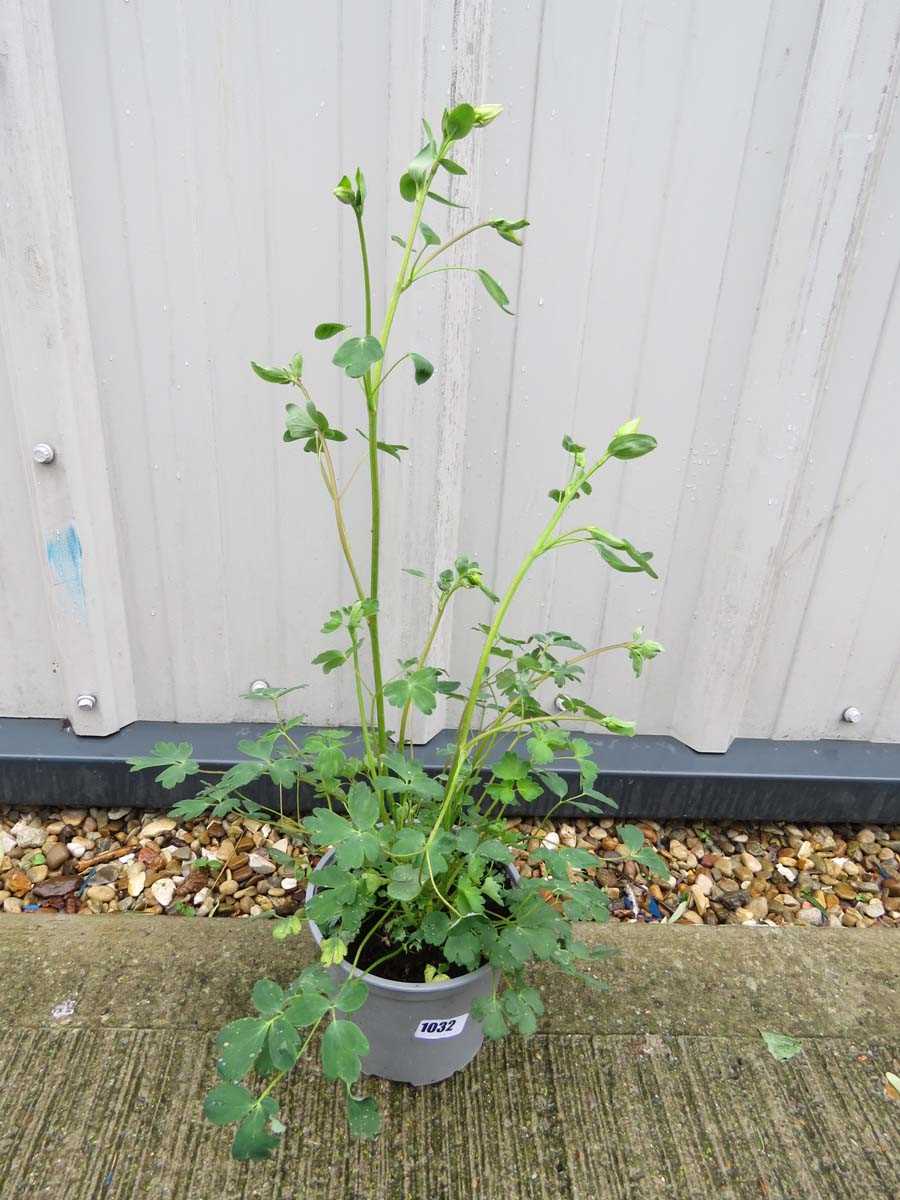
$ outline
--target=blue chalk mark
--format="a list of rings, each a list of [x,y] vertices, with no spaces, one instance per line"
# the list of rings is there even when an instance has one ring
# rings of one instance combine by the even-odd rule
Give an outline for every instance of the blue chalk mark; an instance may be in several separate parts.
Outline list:
[[[86,614],[86,600],[82,568],[82,547],[74,524],[70,522],[65,528],[56,530],[47,541],[47,558],[57,584],[65,588],[71,602],[76,619],[83,620]]]

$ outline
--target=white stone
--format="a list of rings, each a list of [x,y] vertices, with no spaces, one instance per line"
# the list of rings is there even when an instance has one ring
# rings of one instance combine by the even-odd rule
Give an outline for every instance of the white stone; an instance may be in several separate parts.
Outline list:
[[[797,920],[803,924],[819,926],[825,923],[824,914],[817,908],[810,906],[801,908],[797,915]]]
[[[208,898],[210,894],[210,890],[209,887],[202,887],[194,896],[193,901],[194,907],[200,907]]]
[[[172,903],[174,897],[176,885],[172,879],[168,878],[157,879],[151,886],[150,891],[154,899],[161,907],[166,908]]]
[[[286,877],[282,879],[281,884],[282,889],[286,892],[296,889],[298,885],[298,881],[292,877]]]
[[[776,869],[780,875],[790,882],[794,882],[797,877],[797,871],[781,863],[777,863]]]
[[[552,830],[543,838],[542,845],[545,849],[551,850],[555,850],[559,847],[560,841],[559,835],[556,831]]]
[[[72,858],[81,859],[90,847],[90,843],[81,838],[76,838],[65,844]]]
[[[177,823],[172,818],[166,817],[160,817],[144,825],[140,831],[140,837],[155,837],[161,834],[169,832],[175,829]]]
[[[276,869],[274,864],[266,857],[260,854],[251,852],[249,856],[249,865],[251,870],[255,873],[261,875],[269,875],[274,873]]]
[[[146,883],[146,872],[142,864],[134,862],[129,869],[127,875],[127,887],[128,895],[133,898],[139,896],[144,890]]]
[[[714,883],[711,876],[704,874],[699,874],[693,886],[700,893],[708,897],[711,893]]]
[[[107,819],[114,821],[123,819],[127,814],[129,810],[127,809],[122,808],[110,810],[105,814]]]
[[[872,918],[878,918],[884,916],[885,910],[883,903],[879,898],[874,898],[863,905],[863,912],[868,916]]]
[[[2,858],[10,852],[17,844],[15,838],[5,831],[0,831],[0,858]]]
[[[42,828],[30,824],[23,819],[13,825],[10,832],[15,840],[15,844],[24,848],[36,848],[41,846],[45,840],[45,834]]]

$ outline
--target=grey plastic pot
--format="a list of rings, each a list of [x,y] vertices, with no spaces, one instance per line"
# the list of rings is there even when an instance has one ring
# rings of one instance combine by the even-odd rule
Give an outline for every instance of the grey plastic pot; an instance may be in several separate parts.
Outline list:
[[[370,1052],[363,1060],[363,1070],[366,1074],[419,1086],[435,1083],[450,1077],[469,1063],[481,1047],[483,1040],[481,1025],[471,1016],[471,1005],[476,998],[490,995],[494,982],[492,969],[487,964],[470,974],[439,983],[410,984],[366,974],[344,962],[330,969],[333,978],[341,982],[352,974],[361,976],[369,987],[366,1003],[350,1017],[363,1031],[370,1044]],[[324,933],[310,920],[310,929],[318,946]],[[306,901],[310,902],[316,891],[314,873],[306,892]],[[315,869],[327,866],[334,856],[330,849]],[[508,867],[511,880],[518,882],[518,872]]]

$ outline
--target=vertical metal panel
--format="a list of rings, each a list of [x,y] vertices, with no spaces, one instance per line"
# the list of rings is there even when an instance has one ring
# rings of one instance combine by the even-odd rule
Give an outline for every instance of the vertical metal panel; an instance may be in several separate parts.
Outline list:
[[[0,168],[6,198],[0,254],[0,330],[5,366],[5,441],[20,457],[3,487],[25,486],[30,498],[32,548],[12,530],[13,548],[25,553],[21,593],[13,571],[4,588],[16,614],[29,599],[35,606],[32,628],[42,640],[33,702],[41,706],[52,691],[47,675],[58,671],[63,687],[57,702],[77,733],[100,735],[115,731],[136,717],[131,659],[111,495],[70,185],[52,29],[46,0],[27,5],[13,0],[0,11],[0,109],[3,115]],[[23,671],[37,648],[26,635],[23,655],[13,654],[13,667]],[[45,603],[35,603],[34,560],[41,562]],[[32,461],[32,446],[42,442],[51,447],[43,466]],[[21,675],[10,690],[22,694],[24,682]],[[46,617],[48,609],[54,637],[47,637]],[[23,509],[20,499],[10,508]]]
[[[237,695],[255,678],[310,684],[303,703],[312,720],[353,720],[348,680],[314,674],[308,660],[327,643],[318,631],[326,609],[350,599],[349,577],[332,544],[329,507],[307,456],[280,442],[282,395],[248,373],[249,357],[282,361],[301,348],[316,400],[348,433],[364,423],[358,390],[329,365],[332,346],[311,341],[316,322],[361,320],[354,226],[329,189],[359,163],[368,175],[372,261],[379,315],[399,252],[386,238],[409,219],[395,182],[420,137],[419,117],[465,95],[506,104],[504,119],[467,144],[474,174],[451,185],[470,212],[435,209],[429,221],[443,234],[489,214],[532,219],[523,254],[490,234],[453,261],[486,266],[511,296],[516,319],[504,317],[472,278],[457,272],[425,281],[404,298],[393,345],[432,357],[436,378],[419,392],[401,367],[385,392],[385,436],[415,446],[409,461],[383,463],[386,519],[385,648],[389,659],[413,653],[430,614],[426,591],[398,567],[437,572],[458,553],[477,554],[493,582],[503,585],[549,510],[545,496],[564,470],[563,432],[601,448],[620,421],[639,413],[661,449],[638,464],[611,464],[580,516],[655,549],[661,582],[610,574],[587,548],[541,563],[510,616],[510,632],[563,627],[585,641],[618,641],[642,622],[669,650],[638,683],[623,660],[600,659],[586,677],[594,701],[704,750],[722,750],[734,736],[900,738],[900,634],[891,616],[897,583],[897,304],[897,6],[878,0],[842,4],[547,0],[333,5],[185,0],[52,0],[59,75],[139,717],[238,720],[258,713]],[[41,666],[47,622],[34,598],[40,577],[29,542],[8,536],[3,544],[5,657],[17,679]],[[486,601],[465,593],[437,653],[466,679]],[[21,714],[60,711],[47,674],[35,687],[3,684],[2,710]],[[348,521],[365,571],[368,498],[362,473],[347,492]],[[6,512],[28,513],[27,469],[5,443]],[[365,447],[356,437],[341,458],[345,479]],[[838,720],[847,703],[864,710],[858,727]],[[10,600],[9,572],[24,581]]]

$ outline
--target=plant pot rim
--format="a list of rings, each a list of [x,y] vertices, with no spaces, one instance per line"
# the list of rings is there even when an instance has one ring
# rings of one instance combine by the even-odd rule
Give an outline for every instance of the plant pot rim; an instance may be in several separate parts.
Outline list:
[[[473,981],[492,971],[490,964],[485,963],[475,971],[444,981],[429,983],[410,983],[392,980],[373,974],[367,973],[345,961],[337,965],[348,975],[358,976],[367,983],[379,989],[399,995],[414,996],[445,995],[466,987]],[[334,848],[329,848],[316,865],[306,890],[304,899],[307,904],[314,896],[316,889],[314,879],[315,871],[328,865],[334,856]],[[322,931],[312,919],[307,920],[317,946],[321,944],[323,937]],[[513,866],[508,865],[506,869],[516,883],[520,876]]]

